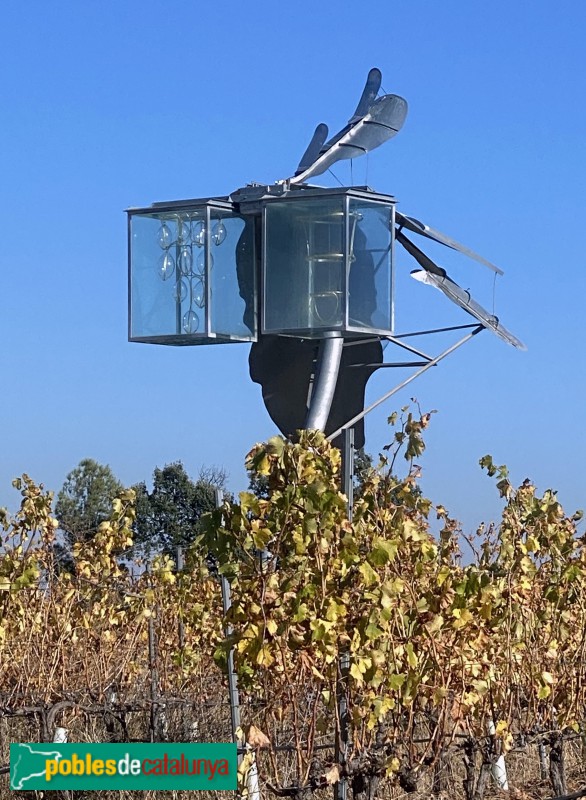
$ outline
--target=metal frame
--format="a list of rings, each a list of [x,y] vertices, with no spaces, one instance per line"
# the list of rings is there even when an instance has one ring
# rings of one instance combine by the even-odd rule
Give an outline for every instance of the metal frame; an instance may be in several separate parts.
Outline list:
[[[390,254],[391,264],[391,285],[390,289],[391,293],[391,306],[390,313],[391,331],[395,331],[395,296],[396,274],[395,238],[396,222],[396,203],[393,201],[391,213],[391,250]]]
[[[386,336],[393,333],[395,322],[394,317],[395,295],[395,224],[394,225],[396,204],[394,197],[388,196],[387,202],[380,201],[380,197],[374,202],[370,196],[365,196],[360,199],[373,206],[385,207],[390,209],[389,232],[389,248],[384,251],[384,258],[389,257],[389,268],[389,328],[381,329],[362,328],[350,323],[349,314],[349,283],[346,287],[347,309],[347,329],[349,333],[360,332],[367,332],[373,330],[379,335]],[[356,199],[348,195],[346,202],[347,206],[348,230],[351,211],[351,200]],[[347,247],[348,259],[350,255],[350,244],[348,241]],[[348,262],[347,274],[348,281],[351,264]],[[376,279],[376,264],[375,266],[374,278]],[[374,254],[382,251],[374,250]]]
[[[331,331],[335,331],[347,337],[386,336],[394,331],[395,315],[395,252],[394,248],[395,210],[395,196],[378,193],[366,187],[341,187],[327,188],[294,186],[289,189],[283,187],[280,192],[260,193],[249,201],[244,200],[240,205],[240,214],[262,212],[262,244],[260,284],[262,288],[259,318],[259,333],[266,335],[280,335],[301,338],[321,339]],[[330,198],[342,198],[344,218],[344,230],[343,247],[344,251],[343,270],[343,319],[341,324],[320,328],[266,329],[266,294],[265,290],[267,271],[266,255],[267,251],[267,208],[273,203],[292,203]],[[391,328],[377,328],[350,324],[349,316],[349,272],[350,268],[349,255],[350,233],[349,229],[350,203],[352,199],[390,208],[390,299],[390,318]],[[246,207],[249,203],[251,207],[248,211]]]
[[[178,346],[209,344],[250,343],[257,340],[259,327],[257,318],[254,333],[249,337],[219,333],[213,330],[213,318],[211,281],[211,242],[210,235],[212,214],[216,212],[242,216],[237,206],[226,197],[152,203],[149,207],[132,207],[127,209],[128,265],[128,338],[130,342]],[[188,333],[161,334],[150,336],[132,336],[132,218],[147,217],[155,218],[157,214],[203,211],[206,234],[204,245],[205,251],[205,317],[201,332]],[[256,263],[253,272],[254,285],[253,292],[253,304],[258,307],[259,290]]]
[[[211,255],[210,251],[211,237],[211,220],[210,205],[206,203],[205,212],[205,222],[206,230],[204,246],[205,246],[205,302],[205,329],[207,338],[215,338],[215,336],[212,337],[211,326],[212,319],[211,308]]]
[[[350,248],[351,244],[350,221],[350,197],[346,194],[343,199],[344,217],[343,248],[344,257],[342,286],[344,301],[343,318],[344,330],[348,331],[350,327],[349,296],[349,278],[351,266],[351,257]]]

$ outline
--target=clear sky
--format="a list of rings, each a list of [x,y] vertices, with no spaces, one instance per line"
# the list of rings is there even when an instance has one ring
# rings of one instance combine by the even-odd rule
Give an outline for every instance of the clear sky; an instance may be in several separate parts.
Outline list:
[[[477,465],[485,452],[508,464],[515,483],[531,476],[540,489],[555,487],[568,511],[585,505],[584,349],[586,170],[586,5],[579,0],[560,3],[521,0],[396,2],[201,2],[194,0],[50,0],[3,0],[0,27],[2,123],[0,130],[1,289],[0,504],[15,505],[10,480],[24,471],[57,491],[67,472],[86,456],[108,464],[126,485],[150,477],[154,468],[180,458],[193,476],[202,465],[224,465],[233,491],[246,488],[243,459],[250,446],[276,433],[247,370],[248,346],[173,348],[127,343],[126,208],[158,201],[227,193],[251,181],[271,182],[292,174],[316,124],[323,120],[335,132],[352,114],[370,66],[382,69],[384,90],[405,96],[410,112],[402,132],[368,158],[368,182],[375,190],[396,195],[400,209],[461,240],[506,270],[496,289],[496,314],[528,345],[528,353],[517,352],[486,332],[367,419],[367,448],[374,453],[389,440],[386,416],[415,395],[424,410],[436,409],[422,462],[424,491],[471,527],[498,514],[496,491]],[[474,262],[453,267],[465,287],[477,284],[492,305],[492,277]],[[400,377],[386,370],[372,379],[367,397],[372,401]],[[446,302],[446,321],[460,324],[469,319]],[[366,181],[366,158],[354,163],[354,182]],[[333,171],[347,184],[351,177],[346,163]],[[398,264],[406,272],[416,266],[402,253]],[[411,307],[399,308],[407,329]]]

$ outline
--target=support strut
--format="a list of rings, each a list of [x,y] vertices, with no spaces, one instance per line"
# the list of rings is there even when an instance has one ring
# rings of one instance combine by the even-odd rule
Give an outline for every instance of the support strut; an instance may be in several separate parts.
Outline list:
[[[332,332],[320,342],[317,362],[317,366],[309,408],[304,427],[306,429],[316,429],[324,431],[328,420],[336,387],[344,342],[340,333]]]

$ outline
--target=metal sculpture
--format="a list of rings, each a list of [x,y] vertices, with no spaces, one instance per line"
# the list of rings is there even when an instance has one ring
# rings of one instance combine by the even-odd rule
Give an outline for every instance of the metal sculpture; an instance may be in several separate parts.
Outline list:
[[[407,115],[407,102],[395,94],[379,96],[381,71],[372,68],[356,109],[344,128],[328,139],[328,126],[319,123],[293,175],[270,186],[251,184],[223,197],[155,204],[148,208],[129,210],[130,340],[164,344],[185,345],[243,341],[252,343],[249,361],[251,379],[261,385],[266,409],[282,433],[291,437],[300,428],[319,428],[338,444],[343,431],[353,426],[356,448],[364,445],[363,419],[368,412],[486,328],[517,349],[525,346],[409,238],[407,233],[438,243],[474,260],[500,276],[502,271],[477,253],[413,217],[396,211],[394,198],[364,187],[320,188],[306,183],[339,161],[364,155],[398,134]],[[400,244],[419,266],[410,274],[421,283],[434,287],[475,319],[469,324],[396,333],[394,312],[395,244]],[[366,382],[377,369],[402,367],[416,370],[365,410],[364,405]],[[407,342],[410,337],[462,330],[465,336],[434,357]],[[390,343],[409,354],[410,360],[384,363],[382,346]]]

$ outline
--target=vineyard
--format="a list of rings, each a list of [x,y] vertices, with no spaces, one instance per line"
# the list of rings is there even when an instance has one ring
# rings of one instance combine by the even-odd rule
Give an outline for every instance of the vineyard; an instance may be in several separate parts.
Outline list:
[[[262,795],[302,799],[328,796],[341,779],[357,800],[411,796],[478,800],[498,796],[525,798],[561,796],[584,785],[586,674],[586,540],[578,529],[579,515],[566,516],[553,491],[539,496],[528,480],[515,489],[504,470],[486,457],[481,461],[503,499],[502,519],[467,542],[446,510],[421,495],[414,462],[421,453],[428,414],[398,420],[393,444],[379,465],[362,476],[351,521],[340,485],[340,453],[317,432],[304,432],[296,444],[277,438],[252,450],[246,463],[261,489],[244,493],[209,516],[180,568],[170,556],[158,556],[142,566],[124,559],[133,542],[134,492],[122,491],[93,538],[74,550],[74,571],[61,570],[54,554],[58,523],[52,515],[52,496],[26,476],[14,483],[23,500],[15,516],[2,511],[3,547],[0,557],[0,765],[7,765],[10,741],[52,741],[57,727],[67,728],[69,741],[230,741],[232,733],[225,665],[231,651],[238,680],[245,756],[240,769],[243,794],[248,770],[256,754]],[[500,794],[491,780],[492,767],[505,755],[511,792]],[[232,605],[224,617],[219,576],[230,581]],[[3,774],[1,797],[14,797]],[[398,477],[402,455],[407,457],[405,475]]]

